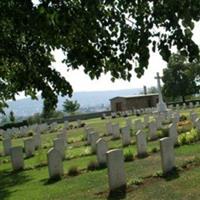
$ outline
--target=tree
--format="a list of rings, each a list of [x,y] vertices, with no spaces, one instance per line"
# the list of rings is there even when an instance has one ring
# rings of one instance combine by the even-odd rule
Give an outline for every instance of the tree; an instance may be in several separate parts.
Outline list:
[[[156,87],[152,86],[153,87],[148,88],[148,94],[151,94],[158,93],[158,89]]]
[[[165,69],[164,70],[162,79],[164,83],[163,90],[164,96],[169,97],[174,97],[172,98],[178,97],[182,97],[182,101],[185,102],[185,98],[187,95],[191,95],[199,92],[199,87],[197,83],[197,76],[198,76],[197,72],[199,67],[199,63],[188,63],[186,58],[185,57],[178,54],[173,54],[175,55],[172,55],[169,61],[167,68]]]
[[[63,108],[64,112],[69,112],[67,113],[73,114],[80,108],[80,104],[75,100],[76,101],[71,101],[67,99],[66,99],[63,105]]]
[[[60,49],[64,52],[65,56],[64,62],[67,68],[77,69],[83,65],[85,73],[89,74],[91,78],[98,78],[103,73],[111,72],[113,81],[116,77],[126,80],[131,80],[131,72],[134,67],[138,77],[143,75],[144,71],[148,66],[150,48],[154,51],[158,51],[162,56],[164,60],[168,61],[171,54],[171,50],[174,46],[192,62],[199,57],[199,49],[192,39],[192,30],[194,27],[194,22],[200,20],[200,0],[195,0],[191,1],[185,0],[179,0],[173,1],[165,0],[161,1],[143,0],[134,1],[114,0],[111,1],[107,0],[102,1],[92,0],[40,0],[37,5],[30,0],[21,1],[17,0],[8,0],[4,1],[0,1],[0,65],[0,94],[1,107],[6,106],[6,99],[15,99],[15,95],[22,91],[33,98],[37,98],[36,95],[40,90],[43,98],[52,101],[52,106],[56,106],[58,94],[71,96],[72,92],[72,88],[69,82],[58,72],[51,66],[53,59],[53,50]]]
[[[14,113],[13,111],[10,111],[9,116],[9,118],[11,122],[15,122],[15,118]]]

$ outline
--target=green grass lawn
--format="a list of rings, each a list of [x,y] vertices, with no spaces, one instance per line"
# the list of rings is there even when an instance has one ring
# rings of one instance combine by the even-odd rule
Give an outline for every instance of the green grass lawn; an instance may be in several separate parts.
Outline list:
[[[58,132],[62,130],[63,125],[58,125],[57,130],[42,135],[42,148],[36,151],[35,156],[25,160],[25,170],[17,173],[12,172],[10,158],[1,156],[0,159],[0,200],[8,199],[13,200],[39,200],[43,199],[48,200],[80,200],[85,199],[89,200],[98,199],[111,199],[108,195],[108,184],[107,169],[100,169],[92,171],[87,170],[88,164],[96,160],[96,155],[91,153],[90,146],[87,146],[83,140],[83,136],[85,135],[84,128],[75,129],[68,131],[67,135],[69,143],[66,152],[66,158],[63,162],[65,175],[60,181],[54,182],[49,182],[48,177],[48,170],[46,165],[47,159],[46,153],[53,145],[53,140]],[[200,143],[198,142],[188,145],[183,145],[175,148],[176,164],[179,170],[173,175],[168,178],[158,176],[161,171],[161,164],[159,148],[159,140],[155,141],[148,141],[148,148],[149,156],[142,159],[135,158],[133,161],[125,162],[125,167],[128,187],[125,196],[112,198],[115,199],[139,199],[143,200],[148,199],[199,199],[200,193],[199,187],[200,183],[200,162],[191,164],[187,169],[183,168],[186,162],[195,160],[200,157]],[[133,133],[132,140],[132,144],[126,147],[122,147],[122,143],[121,139],[113,140],[108,136],[104,137],[108,144],[109,149],[119,148],[123,148],[124,154],[129,153],[136,155],[135,137]],[[99,118],[83,121],[89,126],[95,129],[101,135],[105,134],[105,121]],[[67,175],[68,170],[73,167],[77,167],[81,174],[74,177]],[[125,125],[125,118],[116,118],[111,121],[119,123],[121,127]],[[23,145],[23,138],[12,140],[14,146]],[[151,153],[155,147],[159,151],[155,153]],[[2,143],[0,140],[0,153],[2,150]],[[132,117],[133,120],[143,117]],[[199,109],[196,110],[199,114]],[[189,115],[185,112],[180,112]]]

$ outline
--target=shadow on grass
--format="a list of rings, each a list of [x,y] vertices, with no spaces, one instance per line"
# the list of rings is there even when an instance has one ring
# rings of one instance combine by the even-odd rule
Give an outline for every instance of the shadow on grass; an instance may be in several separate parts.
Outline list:
[[[49,185],[54,184],[62,179],[61,178],[60,176],[56,176],[56,177],[49,179],[44,179],[40,181],[45,185]]]
[[[2,200],[7,199],[10,195],[11,197],[12,193],[16,192],[16,190],[10,189],[13,187],[17,185],[23,184],[24,183],[30,180],[29,176],[27,176],[23,170],[14,172],[9,171],[11,170],[7,170],[1,173],[0,174],[0,178],[1,182],[0,187],[0,199]]]
[[[163,175],[163,177],[166,181],[170,181],[176,179],[180,177],[179,172],[180,171],[176,168],[173,169],[173,170]]]
[[[116,200],[125,199],[126,197],[126,186],[123,186],[117,189],[115,189],[115,190],[110,192],[107,198],[107,200]]]

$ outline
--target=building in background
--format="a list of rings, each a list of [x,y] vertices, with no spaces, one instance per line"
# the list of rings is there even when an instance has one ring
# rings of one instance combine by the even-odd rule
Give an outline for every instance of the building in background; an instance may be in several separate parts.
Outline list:
[[[122,111],[130,110],[134,109],[138,109],[152,107],[156,107],[158,102],[158,94],[146,94],[146,91],[145,94],[130,96],[118,96],[111,99],[110,100],[111,106],[111,110],[115,112]]]

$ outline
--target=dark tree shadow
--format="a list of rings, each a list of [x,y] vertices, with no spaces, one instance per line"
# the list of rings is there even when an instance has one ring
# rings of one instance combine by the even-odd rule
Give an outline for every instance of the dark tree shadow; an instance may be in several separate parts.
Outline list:
[[[25,174],[23,170],[12,172],[10,170],[6,170],[0,173],[0,175],[1,184],[0,185],[0,200],[3,200],[8,198],[13,193],[17,191],[15,190],[16,191],[11,190],[13,191],[9,190],[14,186],[22,184],[30,180],[30,177]]]
[[[62,179],[60,176],[56,176],[56,177],[49,179],[42,179],[41,182],[45,185],[49,185],[54,184]]]

